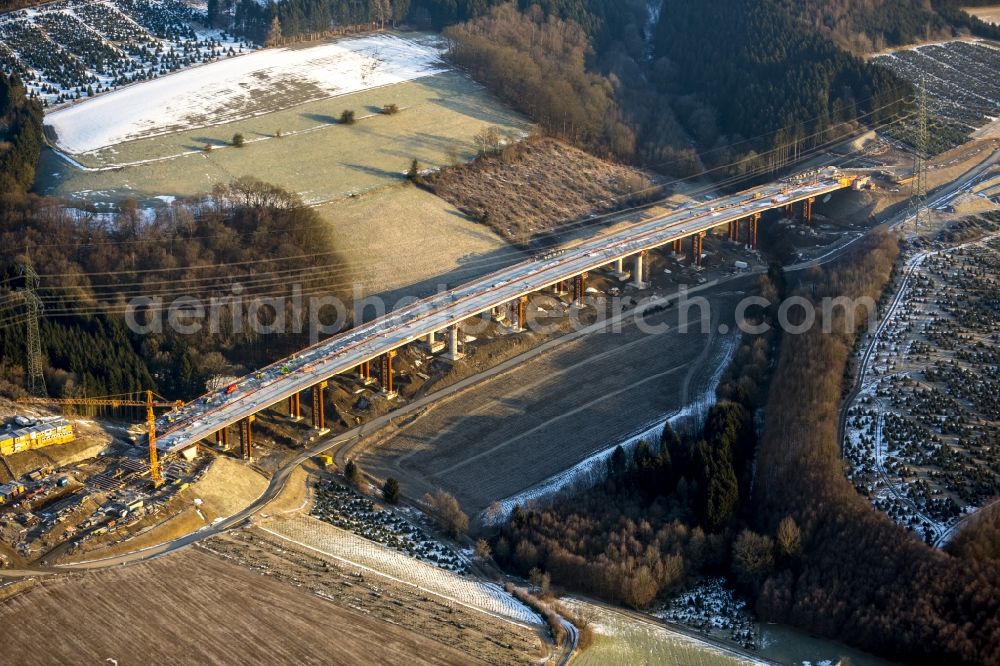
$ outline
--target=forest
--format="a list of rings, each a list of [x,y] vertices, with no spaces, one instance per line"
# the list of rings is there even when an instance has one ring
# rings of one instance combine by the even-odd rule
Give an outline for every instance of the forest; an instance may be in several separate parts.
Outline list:
[[[845,478],[837,437],[837,418],[847,359],[858,334],[843,311],[836,308],[826,334],[821,320],[804,334],[786,334],[777,339],[747,336],[718,394],[719,401],[699,429],[678,435],[667,427],[660,443],[641,443],[629,458],[620,448],[612,455],[605,480],[595,488],[567,493],[544,509],[515,509],[492,541],[494,556],[506,568],[525,575],[535,568],[550,575],[552,583],[639,608],[703,575],[723,574],[749,597],[761,620],[792,624],[814,634],[834,638],[899,662],[919,664],[991,664],[1000,661],[1000,555],[997,544],[1000,510],[986,511],[957,537],[946,554],[924,545],[868,505]],[[773,303],[785,292],[819,303],[826,296],[881,298],[892,273],[898,251],[895,237],[883,232],[867,240],[826,272],[812,272],[799,287],[786,287],[782,273],[772,270],[761,291]],[[766,419],[762,438],[758,443],[747,417],[763,405]],[[777,366],[769,377],[773,350],[779,349]]]
[[[619,446],[610,456],[604,480],[593,488],[566,492],[547,508],[535,510],[516,508],[492,541],[493,555],[502,566],[527,576],[534,569],[549,574],[553,583],[641,609],[659,596],[684,586],[700,574],[723,573],[729,569],[735,545],[747,524],[756,436],[752,415],[762,406],[767,394],[768,372],[778,339],[774,324],[775,307],[751,309],[746,315],[751,324],[768,323],[767,332],[745,335],[717,391],[717,402],[702,423],[686,424],[677,432],[667,424],[658,442],[640,442],[630,454]],[[775,304],[785,289],[785,277],[776,265],[760,280],[759,293]]]
[[[42,109],[38,103],[27,98],[25,88],[17,76],[0,73],[0,196],[7,198],[21,196],[33,184],[39,152],[43,143],[42,124]]]
[[[164,327],[163,333],[139,335],[126,328],[124,303],[132,296],[159,296],[167,304],[180,295],[206,299],[216,296],[233,297],[234,284],[243,298],[288,296],[289,273],[294,274],[303,293],[337,294],[338,253],[318,215],[292,193],[247,177],[216,186],[207,196],[179,202],[152,215],[127,200],[116,213],[91,214],[65,208],[60,201],[42,199],[29,192],[42,143],[41,111],[14,77],[0,76],[0,118],[3,124],[0,161],[0,392],[15,396],[23,393],[26,351],[25,338],[26,304],[18,292],[27,285],[20,268],[29,264],[41,277],[38,294],[45,311],[39,325],[50,396],[107,395],[152,388],[174,399],[189,399],[203,393],[207,378],[244,367],[256,367],[307,345],[306,333],[259,335],[250,327],[226,327],[193,335],[180,335]],[[269,308],[260,317],[265,325],[279,315]]]
[[[837,423],[847,358],[858,337],[838,310],[827,335],[819,324],[803,335],[786,336],[770,390],[764,433],[759,449],[756,505],[759,531],[776,530],[780,518],[790,514],[801,529],[802,556],[797,561],[761,572],[752,583],[758,613],[766,620],[789,622],[822,636],[837,637],[866,649],[908,663],[931,664],[950,663],[985,664],[1000,663],[1000,572],[994,548],[981,546],[996,529],[995,518],[972,524],[958,539],[950,557],[927,546],[871,507],[846,479],[838,444]],[[827,273],[798,293],[813,300],[833,295],[881,297],[895,263],[896,241],[886,233],[851,262]],[[983,535],[975,536],[982,524]]]
[[[493,8],[488,14],[445,30],[453,45],[449,56],[506,101],[539,121],[546,130],[590,150],[679,177],[718,167],[720,176],[773,172],[818,145],[856,131],[857,122],[878,126],[902,113],[911,88],[889,71],[865,64],[819,32],[810,29],[775,1],[762,3],[722,2],[706,5],[688,0],[665,0],[655,24],[643,6],[624,3],[615,12],[599,11],[605,3],[546,3],[518,11],[513,4]],[[554,34],[567,36],[565,41],[553,39]]]
[[[265,326],[280,316],[292,322],[291,281],[305,294],[336,294],[338,256],[318,215],[295,195],[254,179],[242,178],[216,188],[204,198],[179,202],[151,217],[129,202],[109,218],[71,212],[55,202],[28,197],[2,212],[0,239],[3,286],[8,292],[24,285],[17,268],[28,261],[41,278],[39,295],[45,308],[40,331],[47,361],[46,382],[50,395],[106,395],[153,388],[173,399],[190,399],[204,392],[207,379],[266,364],[308,344],[307,327],[267,335],[234,321],[234,306],[221,300],[239,298],[246,304],[254,297],[285,299],[264,308],[258,319]],[[220,299],[219,328],[190,334],[175,333],[169,326],[142,334],[129,331],[124,318],[126,300],[138,296],[162,300],[150,306],[160,319],[175,298]],[[5,311],[4,328],[16,334],[0,337],[0,371],[12,392],[21,383],[20,369],[25,355],[23,310],[16,304]],[[138,322],[147,323],[143,310]]]

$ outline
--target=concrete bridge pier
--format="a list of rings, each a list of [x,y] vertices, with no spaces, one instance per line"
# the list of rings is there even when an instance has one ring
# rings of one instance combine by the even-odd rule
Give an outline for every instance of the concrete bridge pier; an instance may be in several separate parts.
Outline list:
[[[758,240],[759,224],[761,217],[761,213],[754,213],[749,219],[748,237],[747,242],[752,249],[756,249],[758,245]]]
[[[574,277],[574,306],[580,308],[585,307],[585,294],[587,273],[585,272]]]
[[[371,361],[367,360],[358,365],[358,369],[359,377],[365,385],[370,385],[373,381],[371,369]]]
[[[644,274],[644,260],[649,251],[643,250],[636,254],[634,259],[633,280],[632,285],[637,289],[644,289],[648,287],[648,284],[643,280]]]
[[[697,266],[702,266],[703,240],[705,232],[699,232],[691,236],[691,255],[692,263]]]
[[[459,351],[459,328],[458,323],[449,327],[448,334],[448,350],[442,357],[453,362],[458,360],[464,357],[464,354]]]
[[[624,258],[615,259],[611,275],[618,280],[623,282],[628,280],[630,276],[630,273],[625,271],[624,264]]]
[[[528,296],[520,296],[516,302],[514,307],[516,315],[515,321],[513,322],[512,329],[516,331],[524,331],[527,327],[527,320],[526,316],[528,300]]]
[[[393,371],[392,362],[397,353],[395,350],[391,350],[381,356],[380,371],[380,378],[382,386],[382,391],[384,396],[391,399],[397,395],[394,390],[393,381]]]
[[[288,405],[289,419],[293,421],[298,421],[302,419],[301,412],[300,394],[297,392],[288,397]]]
[[[325,424],[325,399],[324,392],[328,385],[326,380],[320,382],[312,387],[312,426],[320,435],[329,431]]]
[[[426,336],[426,344],[430,354],[435,354],[444,349],[445,345],[444,341],[436,340],[436,333],[432,332]]]
[[[809,197],[802,201],[802,218],[806,225],[811,225],[813,214],[813,205],[816,199],[815,197]]]
[[[216,443],[221,449],[225,450],[229,450],[230,446],[229,435],[229,430],[228,425],[216,432]]]
[[[672,250],[674,255],[678,257],[682,255],[683,251],[683,243],[682,239],[677,238],[672,243]]]
[[[252,424],[255,420],[255,415],[250,415],[240,421],[240,439],[241,455],[244,461],[253,462]]]

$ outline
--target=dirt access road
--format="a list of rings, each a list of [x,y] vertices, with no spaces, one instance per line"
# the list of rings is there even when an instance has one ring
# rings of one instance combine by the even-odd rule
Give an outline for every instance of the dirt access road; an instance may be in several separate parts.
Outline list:
[[[629,318],[620,332],[599,332],[562,344],[486,382],[481,382],[397,425],[338,453],[338,459],[353,455],[365,470],[383,478],[391,475],[401,481],[406,495],[416,497],[440,487],[454,494],[469,514],[485,509],[492,502],[523,491],[619,441],[624,433],[634,431],[684,407],[702,394],[736,336],[720,334],[720,324],[732,332],[735,306],[758,278],[753,274],[699,292],[711,302],[711,324],[704,333],[698,324],[699,308],[691,308],[692,327],[687,333],[677,332],[678,306],[646,317],[651,325],[669,324],[669,331],[660,335],[643,332]]]

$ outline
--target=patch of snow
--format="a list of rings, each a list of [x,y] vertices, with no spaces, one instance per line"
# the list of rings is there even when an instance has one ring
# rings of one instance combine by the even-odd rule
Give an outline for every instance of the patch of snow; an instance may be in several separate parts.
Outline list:
[[[343,561],[350,563],[484,612],[522,624],[539,625],[543,622],[539,615],[504,591],[500,586],[459,575],[424,563],[312,517],[302,516],[283,516],[261,526],[263,530]]]
[[[445,71],[440,49],[392,35],[382,34],[323,43],[312,47],[268,49],[190,69],[125,88],[56,111],[46,116],[46,122],[56,133],[58,146],[69,153],[85,153],[126,141],[196,127],[213,125],[274,111],[281,105],[272,98],[281,90],[288,91],[289,106],[327,97],[345,94],[411,80]]]
[[[496,525],[506,520],[515,506],[529,506],[551,498],[568,487],[585,488],[592,486],[605,477],[608,459],[619,445],[629,454],[642,441],[659,442],[665,424],[669,423],[672,427],[694,420],[703,420],[715,400],[715,393],[723,375],[740,343],[740,335],[728,335],[724,340],[721,358],[704,391],[690,404],[638,429],[620,441],[586,458],[572,467],[548,478],[528,489],[499,501],[500,511],[485,510],[478,515],[478,519],[487,525]]]

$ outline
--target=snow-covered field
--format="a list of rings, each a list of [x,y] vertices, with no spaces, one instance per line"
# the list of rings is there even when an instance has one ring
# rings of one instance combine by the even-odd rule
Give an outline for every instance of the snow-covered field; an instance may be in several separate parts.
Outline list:
[[[139,82],[151,80],[182,69],[239,55],[256,47],[220,30],[205,27],[206,13],[179,0],[62,0],[0,15],[0,70],[17,74],[47,109]]]
[[[324,522],[308,516],[285,516],[272,519],[259,526],[263,530],[343,561],[412,585],[464,605],[524,624],[538,625],[542,623],[540,616],[508,594],[496,584],[482,582],[456,574],[408,557],[400,553]]]
[[[386,33],[298,47],[268,49],[186,70],[102,95],[49,114],[44,122],[55,132],[58,146],[69,153],[85,153],[126,141],[191,128],[217,124],[275,111],[311,101],[411,80],[445,71],[439,46],[427,41],[418,42]]]
[[[593,645],[574,659],[573,663],[585,666],[598,666],[644,664],[682,664],[696,666],[738,666],[768,663],[731,652],[653,622],[642,622],[621,613],[573,599],[562,599],[565,604],[591,620],[596,635]]]

